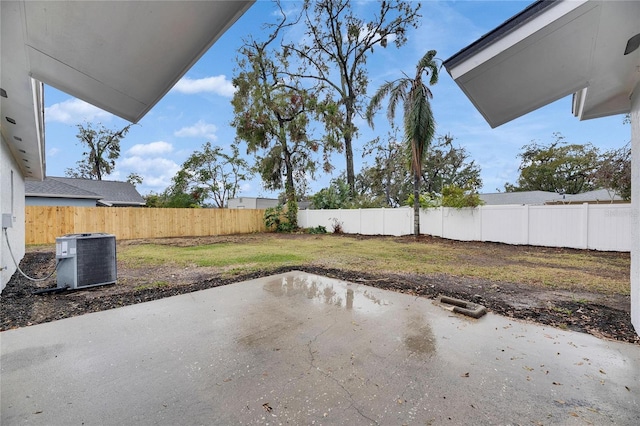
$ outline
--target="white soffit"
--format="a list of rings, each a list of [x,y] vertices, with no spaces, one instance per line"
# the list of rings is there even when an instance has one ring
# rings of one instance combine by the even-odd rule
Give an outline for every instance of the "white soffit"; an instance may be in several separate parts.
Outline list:
[[[24,42],[32,77],[132,122],[140,120],[209,48],[251,5],[252,1],[126,1],[122,2],[104,1],[24,1],[25,38]]]
[[[574,113],[581,119],[586,119],[628,112],[630,107],[629,95],[640,78],[640,49],[628,55],[624,55],[627,40],[640,32],[640,2],[624,1],[582,1],[538,2],[445,62],[447,70],[491,126],[496,127],[575,92]]]
[[[0,64],[0,86],[2,93],[0,100],[0,131],[10,150],[13,157],[23,176],[29,179],[43,179],[45,172],[44,134],[43,87],[41,83],[30,78],[22,39],[24,25],[21,19],[22,3],[15,1],[0,1],[0,51],[1,55]]]
[[[41,81],[132,122],[140,120],[171,88],[208,49],[256,1],[69,1],[1,0],[0,4],[1,34],[0,86],[2,90],[0,101],[0,130],[23,174],[28,179],[42,180],[45,175],[43,100]]]

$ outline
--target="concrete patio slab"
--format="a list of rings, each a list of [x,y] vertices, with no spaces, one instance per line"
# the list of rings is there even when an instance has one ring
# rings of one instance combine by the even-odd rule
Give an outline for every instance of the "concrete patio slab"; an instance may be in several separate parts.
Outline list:
[[[1,424],[71,425],[146,424],[168,425],[295,424],[393,425],[410,424],[595,424],[640,425],[640,347],[513,320],[489,314],[478,320],[456,315],[433,304],[430,300],[298,272],[294,272],[0,333]]]

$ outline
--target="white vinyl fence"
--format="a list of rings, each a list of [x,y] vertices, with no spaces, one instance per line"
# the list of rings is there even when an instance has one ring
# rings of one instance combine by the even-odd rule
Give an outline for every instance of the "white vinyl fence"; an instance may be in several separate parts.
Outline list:
[[[465,241],[488,241],[519,245],[529,245],[627,252],[631,250],[631,204],[583,204],[579,205],[550,205],[538,206],[516,205],[485,206],[461,209],[443,207],[421,210],[420,233],[449,239]],[[299,226],[308,228],[323,225],[331,232],[336,221],[341,223],[344,233],[368,235],[390,235],[394,236],[409,235],[413,233],[413,208],[405,207],[394,209],[321,210],[301,210],[298,215]]]

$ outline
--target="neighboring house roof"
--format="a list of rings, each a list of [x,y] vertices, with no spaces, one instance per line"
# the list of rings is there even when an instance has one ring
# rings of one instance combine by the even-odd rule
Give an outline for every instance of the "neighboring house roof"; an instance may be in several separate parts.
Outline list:
[[[44,181],[40,182],[34,181],[26,181],[25,192],[27,197],[77,198],[94,198],[100,204],[107,206],[140,206],[145,205],[145,201],[132,184],[127,182],[115,181],[82,179],[59,177],[47,177]]]
[[[511,192],[497,193],[479,194],[479,196],[486,205],[506,205],[510,204],[525,205],[542,205],[550,201],[557,201],[562,199],[562,195],[553,192],[539,191],[523,191],[519,192]]]
[[[583,203],[598,203],[619,202],[624,200],[613,192],[605,189],[600,189],[577,194],[560,194],[552,192],[542,191],[528,191],[499,193],[479,194],[479,196],[486,205],[507,205],[511,204],[520,205],[568,204]]]
[[[102,196],[93,192],[81,189],[81,188],[59,181],[50,177],[42,181],[25,181],[25,197],[39,197],[62,198],[95,199],[96,201],[102,198]]]
[[[573,114],[582,120],[630,112],[630,95],[640,78],[636,68],[640,65],[639,51],[630,51],[633,47],[632,38],[638,34],[640,18],[640,1],[597,1],[593,0],[559,1],[539,0],[480,39],[443,62],[445,68],[491,126],[496,127],[573,93]]]
[[[568,203],[601,203],[620,202],[624,200],[613,191],[605,189],[600,189],[577,194],[567,194],[565,199],[561,200],[561,202]]]

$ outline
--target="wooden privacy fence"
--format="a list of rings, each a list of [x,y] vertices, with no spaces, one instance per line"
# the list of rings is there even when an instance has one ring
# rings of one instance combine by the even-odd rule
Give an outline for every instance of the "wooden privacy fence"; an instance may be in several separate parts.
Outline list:
[[[25,214],[25,244],[42,244],[55,243],[55,238],[66,234],[103,232],[115,235],[117,239],[129,239],[198,236],[224,235],[267,231],[263,222],[264,210],[222,209],[203,209],[102,207],[27,206]]]

